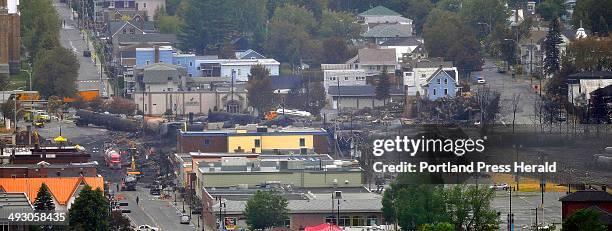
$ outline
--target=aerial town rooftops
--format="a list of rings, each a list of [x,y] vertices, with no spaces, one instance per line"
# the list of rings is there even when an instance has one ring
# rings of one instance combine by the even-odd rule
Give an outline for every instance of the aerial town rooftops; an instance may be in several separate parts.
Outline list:
[[[25,193],[21,192],[0,192],[0,210],[4,212],[1,216],[7,215],[12,212],[22,212],[33,211],[34,209],[28,197]],[[0,217],[2,219],[7,217]]]
[[[400,16],[402,15],[386,7],[382,6],[377,6],[375,7],[370,9],[363,12],[358,15],[362,16]]]
[[[364,37],[369,38],[406,38],[412,36],[412,29],[410,25],[400,24],[380,24],[373,27],[361,35]]]

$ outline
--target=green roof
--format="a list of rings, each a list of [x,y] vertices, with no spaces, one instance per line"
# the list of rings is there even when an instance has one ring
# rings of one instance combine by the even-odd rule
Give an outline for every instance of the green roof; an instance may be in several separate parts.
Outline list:
[[[376,15],[393,16],[400,16],[402,15],[398,13],[383,6],[378,6],[361,13],[360,15],[363,16],[372,16]]]

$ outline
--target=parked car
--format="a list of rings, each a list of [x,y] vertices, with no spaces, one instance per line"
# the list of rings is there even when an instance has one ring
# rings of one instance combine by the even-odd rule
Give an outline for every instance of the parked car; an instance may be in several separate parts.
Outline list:
[[[509,188],[508,184],[504,183],[500,183],[498,184],[494,184],[489,187],[491,189],[496,190],[494,191],[503,190],[507,190]]]
[[[486,82],[484,78],[485,77],[478,76],[480,77],[476,77],[476,82],[479,84],[485,84]]]
[[[159,231],[160,229],[156,227],[153,227],[149,225],[141,225],[135,230],[140,231]]]
[[[183,224],[188,224],[190,223],[190,219],[189,215],[185,214],[183,214],[181,215],[181,219],[180,223]]]
[[[161,190],[160,190],[157,188],[151,188],[149,192],[150,192],[151,195],[154,195],[159,196],[161,194]]]

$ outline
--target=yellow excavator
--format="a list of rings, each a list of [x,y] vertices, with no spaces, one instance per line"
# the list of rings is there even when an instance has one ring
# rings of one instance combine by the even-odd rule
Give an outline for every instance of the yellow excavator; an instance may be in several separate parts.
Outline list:
[[[141,172],[137,170],[136,166],[135,157],[135,144],[132,142],[130,142],[131,158],[131,163],[130,168],[128,168],[126,173],[126,177],[124,181],[124,191],[135,191],[138,178],[141,173]]]

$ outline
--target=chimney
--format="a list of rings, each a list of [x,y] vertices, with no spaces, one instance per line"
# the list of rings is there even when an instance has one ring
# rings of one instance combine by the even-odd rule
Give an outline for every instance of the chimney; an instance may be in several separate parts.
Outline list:
[[[158,63],[160,59],[159,48],[160,47],[156,45],[155,47],[154,45],[154,63]]]

